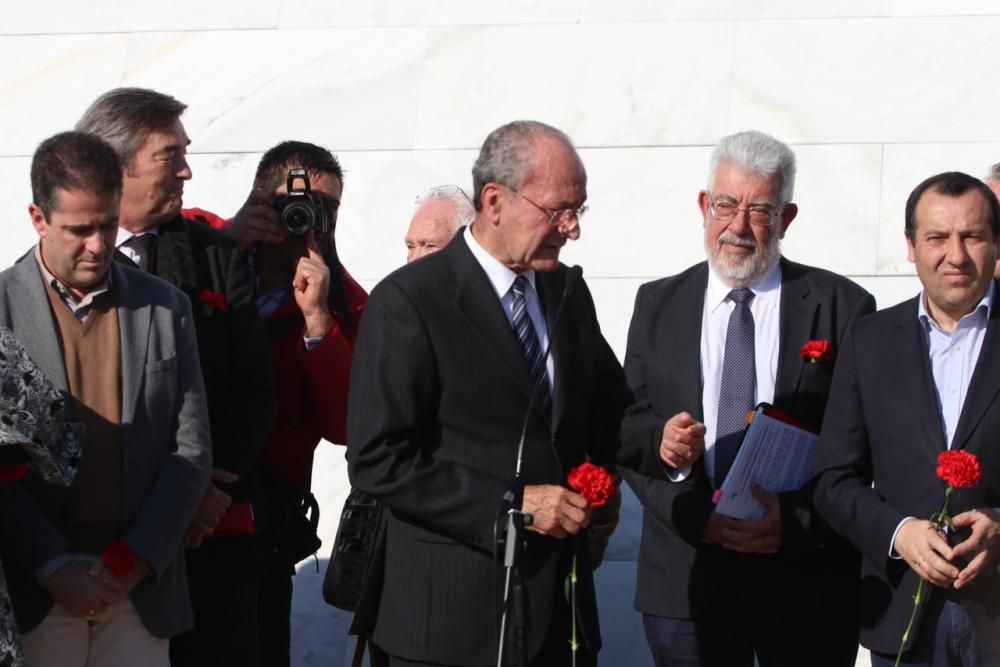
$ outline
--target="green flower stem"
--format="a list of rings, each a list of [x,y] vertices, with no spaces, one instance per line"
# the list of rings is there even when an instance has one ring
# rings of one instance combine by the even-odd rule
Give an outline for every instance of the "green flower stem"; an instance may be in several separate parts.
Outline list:
[[[919,608],[923,601],[924,596],[923,594],[925,582],[922,576],[919,580],[917,591],[914,597],[914,607],[908,624],[903,634],[901,641],[900,648],[895,660],[894,667],[899,667],[904,648],[909,638],[915,622]],[[933,515],[930,520],[935,526],[939,529],[948,521],[949,517],[947,512],[950,496],[953,490],[952,485],[947,485],[945,492],[945,499],[941,511]]]
[[[579,645],[577,639],[577,629],[575,595],[575,591],[577,580],[577,557],[574,555],[570,577],[570,595],[571,617],[572,624],[571,633],[572,666],[576,667],[576,658]]]

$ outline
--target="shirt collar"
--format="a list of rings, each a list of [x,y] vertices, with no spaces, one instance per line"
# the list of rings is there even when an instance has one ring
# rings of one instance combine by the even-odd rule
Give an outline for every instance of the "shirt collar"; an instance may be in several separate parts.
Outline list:
[[[122,227],[118,227],[115,245],[116,248],[120,248],[122,244],[134,237],[146,235],[158,236],[158,228],[154,227],[137,233],[134,233]]]
[[[34,249],[35,259],[45,283],[53,287],[63,300],[68,300],[79,307],[89,304],[99,295],[110,290],[112,285],[112,271],[110,267],[101,281],[97,283],[78,301],[64,284],[49,271],[45,265],[40,252],[40,243]]]
[[[777,308],[782,276],[780,260],[762,277],[748,286],[754,293],[754,301],[768,307]],[[706,294],[706,301],[712,313],[725,302],[729,293],[733,288],[726,284],[709,263],[709,276]]]
[[[989,318],[995,297],[996,281],[992,281],[984,296],[976,307],[960,319],[958,326],[966,322],[974,324],[985,325]],[[939,331],[944,331],[932,317],[926,307],[926,293],[922,288],[918,302],[918,318],[928,333],[932,327]]]
[[[504,265],[484,249],[472,233],[472,225],[464,230],[464,238],[471,252],[486,273],[497,295],[501,299],[509,292],[518,275],[524,275],[531,286],[532,290],[535,290],[535,271],[530,269],[520,274],[513,271]]]

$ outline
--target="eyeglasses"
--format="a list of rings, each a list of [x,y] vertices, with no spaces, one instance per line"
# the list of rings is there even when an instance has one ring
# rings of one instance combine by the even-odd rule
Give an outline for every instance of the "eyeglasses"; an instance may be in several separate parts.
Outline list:
[[[519,191],[511,188],[512,191],[533,206],[544,213],[548,216],[548,223],[551,225],[560,225],[574,220],[578,223],[589,208],[586,204],[576,208],[556,209],[551,209],[541,206],[524,195]]]
[[[732,222],[740,212],[748,212],[750,224],[761,227],[771,226],[778,209],[770,204],[753,204],[745,208],[740,208],[733,202],[727,199],[718,198],[711,201],[709,205],[709,210],[712,216],[720,222]]]

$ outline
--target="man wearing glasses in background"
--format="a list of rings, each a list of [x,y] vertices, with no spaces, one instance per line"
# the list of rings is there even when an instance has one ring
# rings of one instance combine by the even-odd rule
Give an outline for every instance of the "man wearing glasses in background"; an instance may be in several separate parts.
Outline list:
[[[622,470],[645,507],[635,605],[644,615],[645,633],[657,666],[751,667],[756,656],[761,667],[815,665],[853,667],[858,644],[857,589],[859,557],[847,544],[821,527],[810,502],[811,483],[796,492],[773,494],[757,489],[754,494],[767,511],[764,520],[737,520],[714,512],[713,495],[724,479],[742,439],[746,412],[762,401],[770,403],[817,430],[821,424],[832,374],[833,358],[816,364],[801,359],[800,350],[809,340],[829,341],[835,349],[849,323],[875,310],[874,297],[848,279],[823,270],[797,264],[780,257],[780,242],[799,209],[792,202],[796,157],[785,144],[752,130],[723,138],[712,155],[707,188],[698,194],[707,260],[677,275],[643,285],[637,293],[624,368],[635,400],[622,425],[622,444],[658,443],[670,479],[655,479]]]

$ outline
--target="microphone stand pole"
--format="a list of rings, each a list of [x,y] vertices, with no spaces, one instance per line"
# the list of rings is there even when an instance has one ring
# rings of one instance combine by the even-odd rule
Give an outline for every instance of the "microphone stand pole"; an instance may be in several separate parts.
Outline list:
[[[506,515],[505,529],[502,533],[505,575],[503,607],[501,619],[497,663],[497,667],[504,667],[504,661],[508,623],[509,619],[514,630],[517,650],[517,666],[524,667],[527,663],[527,649],[523,583],[517,565],[518,552],[524,539],[524,529],[532,524],[532,515],[523,512],[524,483],[522,470],[527,428],[541,383],[547,381],[546,373],[542,373],[534,384],[523,422],[519,440],[514,478],[510,488],[503,496],[502,512]],[[565,302],[583,272],[578,265],[568,269],[563,291],[543,357],[547,364],[555,332],[561,316]]]

